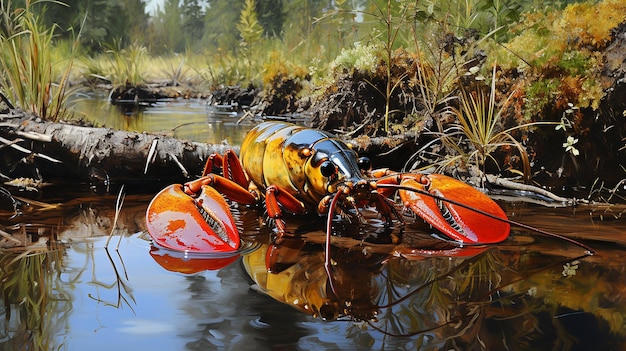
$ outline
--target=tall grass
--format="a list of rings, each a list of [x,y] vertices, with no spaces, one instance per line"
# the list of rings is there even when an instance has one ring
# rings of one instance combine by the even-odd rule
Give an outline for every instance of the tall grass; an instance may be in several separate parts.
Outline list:
[[[127,47],[123,47],[121,41],[116,40],[108,46],[102,60],[91,60],[90,64],[92,72],[101,72],[90,74],[93,76],[110,81],[114,89],[128,85],[137,86],[144,85],[145,66],[147,51],[146,47],[138,42],[134,42]]]
[[[55,73],[58,62],[54,62],[51,50],[53,43],[55,27],[45,28],[31,9],[32,5],[42,1],[26,1],[25,6],[21,8],[14,7],[10,0],[1,0],[0,5],[1,18],[0,23],[0,52],[1,58],[0,87],[3,93],[14,106],[35,114],[46,120],[57,120],[63,117],[65,113],[65,105],[69,95],[68,82],[73,62],[73,56],[78,48],[78,37],[74,40],[69,57],[59,77]]]
[[[2,330],[5,336],[10,335],[11,343],[19,349],[38,350],[45,350],[56,349],[55,335],[68,324],[65,318],[73,308],[67,297],[68,293],[61,286],[59,277],[64,253],[61,249],[50,250],[45,246],[32,245],[23,252],[0,252],[0,291],[4,305],[7,330]]]
[[[527,129],[533,126],[544,124],[555,124],[551,122],[540,122],[528,123],[507,128],[503,128],[503,118],[510,99],[513,93],[509,94],[503,102],[496,104],[496,69],[494,65],[493,69],[490,90],[488,97],[481,88],[472,93],[463,89],[459,101],[459,107],[451,109],[459,122],[452,129],[452,134],[458,131],[461,138],[471,143],[472,147],[466,155],[468,163],[474,162],[476,166],[484,172],[487,159],[490,158],[494,160],[493,153],[501,147],[514,147],[520,155],[523,167],[522,175],[526,181],[530,181],[531,177],[530,162],[525,148],[511,133],[516,130]],[[453,138],[448,137],[441,139],[457,149],[461,143]]]

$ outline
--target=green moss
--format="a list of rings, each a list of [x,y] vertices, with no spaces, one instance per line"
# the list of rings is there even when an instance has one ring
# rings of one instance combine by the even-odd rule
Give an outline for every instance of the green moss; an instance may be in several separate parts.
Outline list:
[[[556,66],[570,75],[576,76],[585,74],[589,69],[592,62],[590,59],[588,54],[580,51],[567,51],[561,56],[561,60],[556,63]]]
[[[341,52],[330,65],[332,72],[340,72],[345,70],[351,72],[356,71],[365,75],[370,75],[375,73],[380,61],[381,53],[382,53],[380,45],[363,45],[356,43],[353,49],[343,49]]]
[[[497,62],[503,70],[512,70],[521,73],[520,82],[517,86],[526,98],[522,107],[524,119],[544,118],[543,112],[552,109],[558,116],[570,103],[577,107],[597,109],[605,93],[601,78],[603,66],[603,49],[611,39],[611,30],[626,20],[626,3],[622,0],[605,0],[598,2],[586,2],[569,5],[563,10],[539,11],[525,14],[520,24],[513,29],[515,36],[510,41],[491,53],[488,64]]]

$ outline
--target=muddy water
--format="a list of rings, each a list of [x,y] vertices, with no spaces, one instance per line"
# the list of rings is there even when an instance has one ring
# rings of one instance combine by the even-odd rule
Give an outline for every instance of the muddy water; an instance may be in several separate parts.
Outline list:
[[[130,191],[115,222],[116,188],[108,195],[93,195],[87,185],[55,185],[43,189],[39,194],[19,194],[30,199],[21,216],[9,221],[15,238],[41,240],[27,250],[6,250],[0,258],[0,284],[5,308],[0,327],[0,350],[63,350],[316,350],[320,349],[467,350],[623,350],[626,346],[626,273],[622,267],[626,254],[623,207],[548,208],[520,202],[500,202],[511,219],[573,238],[592,238],[583,242],[596,251],[592,256],[576,244],[515,227],[506,242],[490,247],[457,248],[442,244],[420,221],[407,218],[407,226],[386,229],[372,212],[365,211],[370,223],[360,226],[337,222],[330,252],[332,265],[330,276],[324,269],[324,222],[318,218],[288,218],[289,229],[299,237],[287,239],[280,248],[268,247],[270,232],[255,211],[232,208],[242,232],[243,249],[236,257],[187,257],[153,248],[145,231],[145,210],[153,194]],[[173,115],[165,108],[159,111],[144,111],[144,123],[154,116]],[[200,114],[198,128],[212,118],[198,105],[193,114]],[[397,236],[405,246],[389,243]],[[270,249],[270,267],[265,261]],[[12,214],[3,210],[2,219]]]

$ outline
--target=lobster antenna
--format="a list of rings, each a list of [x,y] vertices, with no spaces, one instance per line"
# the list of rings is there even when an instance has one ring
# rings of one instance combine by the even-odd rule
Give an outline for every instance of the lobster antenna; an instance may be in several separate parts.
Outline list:
[[[516,221],[499,217],[487,212],[472,207],[455,200],[449,199],[445,197],[431,193],[425,190],[413,188],[401,185],[391,184],[378,184],[378,187],[387,188],[391,188],[415,192],[426,195],[438,200],[443,201],[462,207],[493,219],[497,220],[526,229],[530,230],[543,235],[560,239],[566,241],[582,248],[587,251],[592,255],[596,252],[586,245],[575,240],[564,236],[527,225]]]
[[[331,273],[330,251],[330,247],[332,224],[333,215],[339,198],[343,191],[337,191],[333,197],[329,207],[327,219],[325,250],[325,260],[324,265],[328,278],[330,287],[334,295],[338,296],[335,289]]]

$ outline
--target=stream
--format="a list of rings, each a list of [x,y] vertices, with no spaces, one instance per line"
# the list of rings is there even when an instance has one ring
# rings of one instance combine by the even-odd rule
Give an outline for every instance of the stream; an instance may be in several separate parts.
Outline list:
[[[5,316],[0,321],[0,350],[418,350],[622,350],[626,348],[626,240],[623,205],[550,208],[514,199],[497,199],[511,220],[577,240],[596,251],[592,254],[575,243],[514,226],[508,239],[498,245],[460,248],[440,241],[420,219],[407,215],[405,227],[386,228],[376,214],[365,210],[366,224],[335,223],[330,253],[334,271],[329,276],[324,269],[325,219],[316,217],[286,216],[287,226],[299,236],[287,238],[279,249],[267,245],[272,234],[257,211],[234,205],[230,206],[242,231],[242,249],[233,256],[197,257],[165,251],[152,246],[145,224],[146,207],[155,193],[129,188],[116,219],[117,186],[105,194],[95,194],[88,184],[52,184],[35,194],[25,192],[18,195],[31,200],[19,217],[11,220],[17,233],[34,241],[26,250],[6,249],[0,256],[0,282]],[[76,114],[91,115],[101,126],[140,131],[160,132],[201,142],[239,145],[246,132],[257,123],[231,111],[209,108],[203,100],[164,101],[130,115],[98,98],[77,101]],[[268,249],[276,259],[267,267]],[[400,236],[403,246],[392,242]]]

